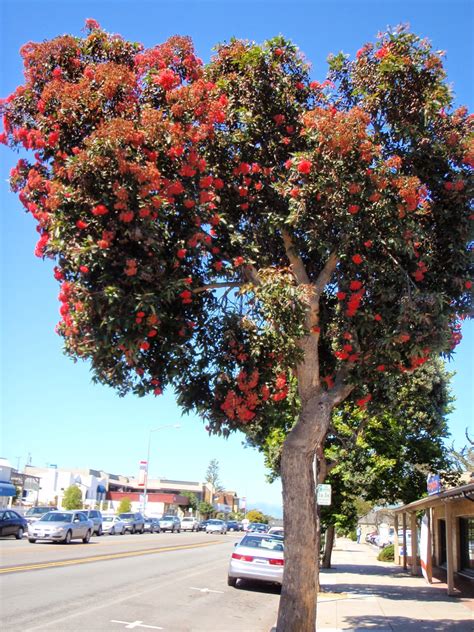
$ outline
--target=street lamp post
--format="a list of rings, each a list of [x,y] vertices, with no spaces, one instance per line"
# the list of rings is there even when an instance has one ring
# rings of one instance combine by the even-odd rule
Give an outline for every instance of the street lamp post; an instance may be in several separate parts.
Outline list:
[[[180,424],[168,424],[149,430],[149,434],[147,454],[146,469],[145,480],[144,484],[143,497],[143,515],[145,516],[147,500],[148,481],[149,467],[150,456],[151,444],[151,437],[152,433],[163,429],[172,428],[181,428]]]

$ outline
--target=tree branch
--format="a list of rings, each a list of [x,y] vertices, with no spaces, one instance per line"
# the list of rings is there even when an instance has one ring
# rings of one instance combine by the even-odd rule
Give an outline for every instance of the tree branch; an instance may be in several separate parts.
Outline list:
[[[195,288],[190,291],[194,294],[202,293],[209,290],[221,288],[228,288],[239,287],[244,283],[240,282],[222,282],[220,283],[214,283],[196,288]]]
[[[298,284],[310,285],[310,280],[307,274],[305,267],[301,258],[296,252],[293,242],[289,233],[283,229],[282,231],[282,235],[286,253]]]

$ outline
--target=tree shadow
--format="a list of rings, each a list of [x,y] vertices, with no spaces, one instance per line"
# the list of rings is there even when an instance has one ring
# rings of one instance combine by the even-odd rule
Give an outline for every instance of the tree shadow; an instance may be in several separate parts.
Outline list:
[[[339,584],[323,587],[323,594],[325,587],[329,593],[347,593],[352,595],[369,596],[379,597],[391,600],[397,600],[452,603],[458,601],[457,597],[448,596],[444,588],[431,585],[422,586],[382,585],[366,583],[362,584],[344,583],[337,583]]]
[[[473,628],[473,622],[468,620],[459,620],[457,621],[446,619],[429,620],[425,619],[415,619],[401,616],[399,617],[390,616],[389,618],[382,616],[368,615],[362,616],[348,616],[344,617],[344,624],[348,624],[354,632],[360,632],[371,629],[384,630],[396,632],[472,632]]]
[[[341,573],[346,573],[355,574],[359,576],[369,575],[379,576],[406,577],[410,575],[401,567],[393,567],[372,565],[342,564],[333,564],[330,569],[321,569],[322,574]]]

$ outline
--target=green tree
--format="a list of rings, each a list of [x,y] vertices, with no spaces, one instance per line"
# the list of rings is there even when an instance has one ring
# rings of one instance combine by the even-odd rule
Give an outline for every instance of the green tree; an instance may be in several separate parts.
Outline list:
[[[158,395],[171,384],[184,411],[195,410],[206,420],[208,431],[226,436],[237,429],[266,435],[285,427],[281,464],[286,538],[285,571],[277,627],[285,632],[314,630],[319,540],[312,466],[314,455],[324,447],[334,408],[344,402],[370,410],[379,386],[393,373],[414,371],[436,353],[448,353],[459,339],[459,318],[471,310],[469,244],[472,151],[468,135],[472,122],[465,109],[454,110],[441,59],[428,42],[403,29],[388,32],[361,48],[353,61],[341,54],[330,58],[330,83],[311,80],[309,67],[295,46],[280,36],[261,45],[237,40],[219,46],[211,63],[204,69],[188,38],[174,37],[151,50],[106,33],[91,19],[82,38],[67,35],[22,47],[26,83],[1,103],[5,126],[1,142],[35,152],[33,158],[22,158],[12,172],[11,185],[37,221],[40,237],[35,253],[56,260],[55,276],[61,283],[59,332],[70,356],[90,360],[95,380],[127,393]]]
[[[219,464],[218,459],[212,459],[209,463],[205,476],[205,481],[209,483],[212,487],[213,493],[220,492],[224,489],[220,481]]]
[[[116,514],[126,513],[130,512],[132,507],[132,503],[130,499],[127,497],[123,497],[125,498],[122,498],[117,508]]]
[[[65,490],[64,495],[62,501],[62,506],[66,509],[70,510],[75,509],[82,509],[83,505],[82,493],[79,487],[75,485],[71,485]]]
[[[203,516],[207,519],[208,518],[214,513],[214,507],[210,504],[208,502],[202,501],[198,503],[198,510],[201,516]]]
[[[181,490],[180,495],[187,497],[189,501],[189,507],[194,513],[198,507],[198,500],[196,494],[192,492],[186,491],[182,491]]]

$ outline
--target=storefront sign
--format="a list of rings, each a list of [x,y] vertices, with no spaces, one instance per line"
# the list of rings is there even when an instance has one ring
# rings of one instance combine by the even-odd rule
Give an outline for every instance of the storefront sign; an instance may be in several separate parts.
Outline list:
[[[440,477],[441,476],[437,475],[432,474],[434,475],[429,475],[427,479],[427,489],[428,495],[432,495],[437,494],[441,491],[441,486]]]

